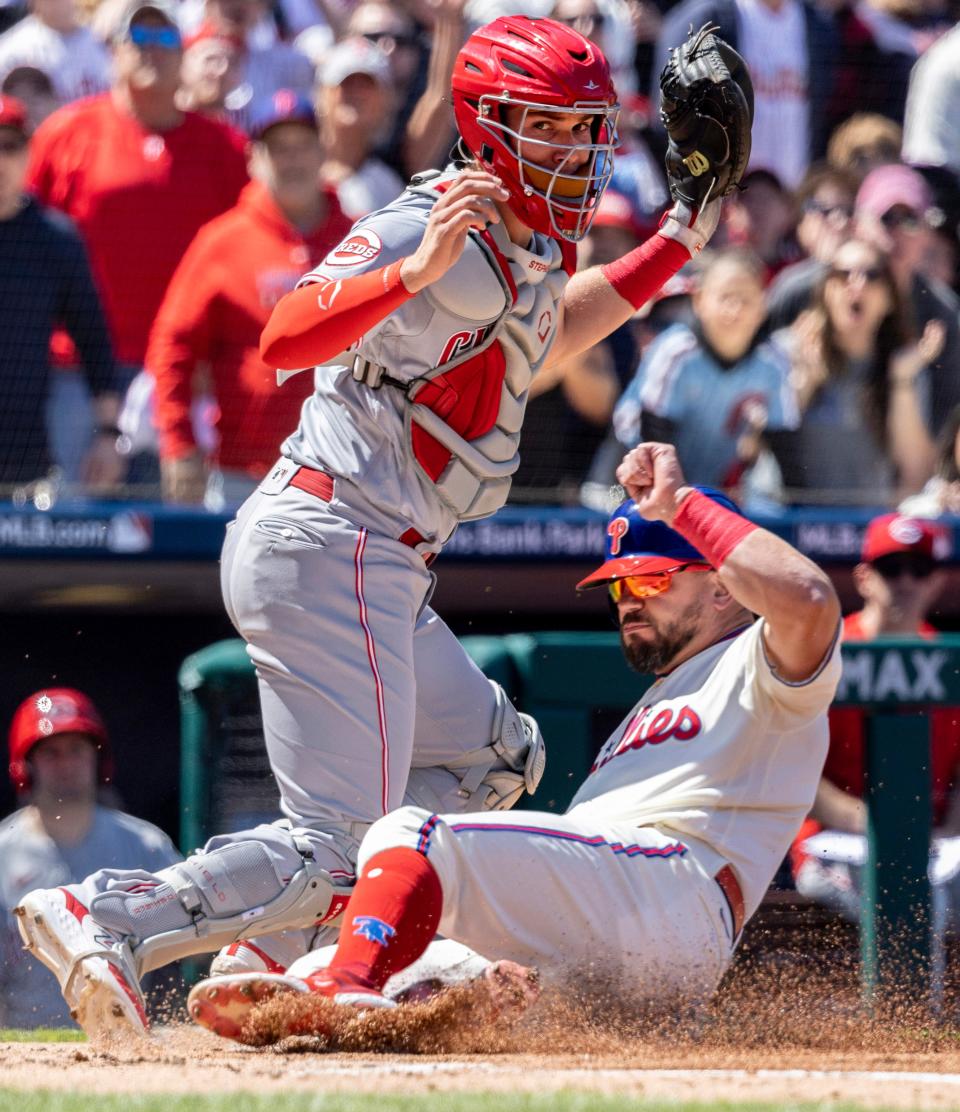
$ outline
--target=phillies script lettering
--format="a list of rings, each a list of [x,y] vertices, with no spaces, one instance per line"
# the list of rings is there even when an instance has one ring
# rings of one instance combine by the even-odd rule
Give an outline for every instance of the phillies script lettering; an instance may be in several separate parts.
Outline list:
[[[590,772],[595,772],[615,758],[629,751],[639,749],[647,745],[658,745],[672,738],[681,741],[690,740],[702,731],[701,717],[690,707],[686,705],[679,708],[668,707],[658,710],[654,707],[642,707],[628,724],[620,740],[607,751],[601,751]]]

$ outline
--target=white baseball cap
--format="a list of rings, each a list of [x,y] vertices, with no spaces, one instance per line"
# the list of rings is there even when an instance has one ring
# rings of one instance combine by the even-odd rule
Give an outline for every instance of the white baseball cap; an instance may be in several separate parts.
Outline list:
[[[383,85],[391,85],[391,74],[389,60],[384,52],[373,43],[362,37],[353,37],[340,42],[328,52],[319,73],[321,85],[328,87],[338,86],[351,74],[367,74]]]

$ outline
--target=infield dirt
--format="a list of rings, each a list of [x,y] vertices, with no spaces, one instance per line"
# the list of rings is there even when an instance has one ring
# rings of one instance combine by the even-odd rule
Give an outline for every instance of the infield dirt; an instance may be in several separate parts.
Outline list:
[[[472,1009],[465,993],[388,1013],[348,1014],[331,1024],[325,1015],[326,1037],[296,1037],[262,1049],[241,1047],[182,1022],[158,1027],[153,1042],[98,1050],[86,1044],[0,1043],[0,1082],[4,1087],[123,1093],[270,1092],[431,1093],[454,1091],[540,1093],[569,1089],[682,1100],[725,1101],[760,1100],[777,1104],[848,1102],[876,1108],[960,1108],[960,1025],[951,995],[937,1022],[914,998],[892,1002],[884,1018],[865,1017],[853,968],[792,961],[782,966],[768,954],[758,968],[740,967],[723,988],[706,1019],[693,1026],[668,1016],[640,1019],[594,1009],[589,1013],[564,999],[546,997],[511,1028]]]

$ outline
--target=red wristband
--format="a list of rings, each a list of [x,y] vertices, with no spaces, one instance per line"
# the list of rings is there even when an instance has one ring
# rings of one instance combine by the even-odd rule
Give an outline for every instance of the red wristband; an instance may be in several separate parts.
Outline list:
[[[739,514],[720,505],[701,491],[694,490],[683,499],[672,523],[672,528],[698,550],[714,568],[719,569],[735,547],[749,534],[756,530],[757,526]]]
[[[655,234],[644,243],[620,258],[602,266],[601,270],[607,280],[620,296],[638,309],[648,301],[663,286],[665,282],[690,261],[690,252],[676,240]]]

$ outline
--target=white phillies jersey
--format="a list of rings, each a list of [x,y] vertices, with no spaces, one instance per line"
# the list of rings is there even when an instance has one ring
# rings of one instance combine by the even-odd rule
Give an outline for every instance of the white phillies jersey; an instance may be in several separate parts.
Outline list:
[[[748,917],[756,909],[812,804],[828,749],[827,712],[840,677],[839,635],[817,674],[801,684],[784,681],[773,672],[765,654],[761,618],[738,634],[709,647],[654,682],[603,747],[590,774],[571,803],[570,812],[601,814],[604,820],[667,829],[692,848],[710,873],[730,862],[740,878]]]
[[[338,477],[332,507],[384,534],[398,536],[412,526],[435,548],[447,540],[460,520],[491,515],[506,499],[512,474],[519,462],[517,446],[530,380],[545,360],[556,334],[563,290],[568,279],[559,242],[536,232],[527,250],[511,243],[500,225],[492,225],[485,238],[489,255],[469,236],[462,257],[443,278],[424,289],[363,335],[334,365],[315,368],[315,393],[304,403],[299,428],[283,445],[282,454],[305,466],[327,470]],[[415,252],[436,198],[408,190],[390,205],[356,223],[350,233],[302,283],[330,281],[378,269]],[[491,464],[498,477],[480,481],[459,462],[463,455],[443,442],[448,425]],[[396,381],[374,387],[353,377],[354,353]],[[428,182],[432,189],[456,176],[445,174]],[[436,368],[453,364],[442,378],[429,378]],[[426,377],[411,390],[412,407],[402,388]]]
[[[106,47],[87,27],[80,27],[67,34],[55,31],[33,15],[29,15],[0,37],[0,80],[17,67],[28,66],[40,69],[49,76],[60,101],[64,103],[106,91],[110,85],[112,69],[111,57]]]

